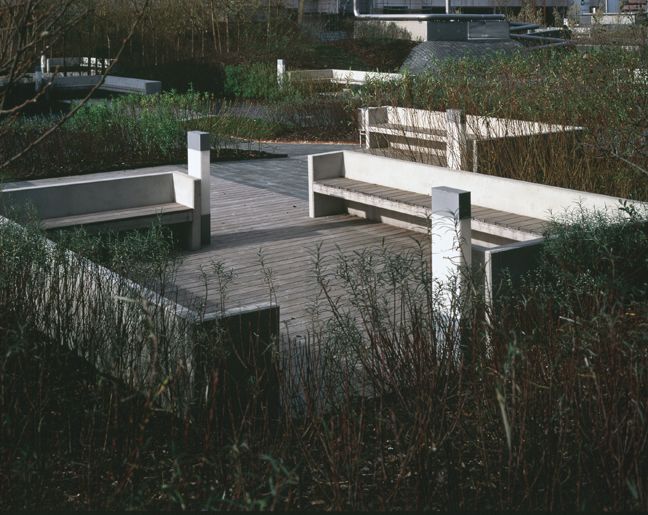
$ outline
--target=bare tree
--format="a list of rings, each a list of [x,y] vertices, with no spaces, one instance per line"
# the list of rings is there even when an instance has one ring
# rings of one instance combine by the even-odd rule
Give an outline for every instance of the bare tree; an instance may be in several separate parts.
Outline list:
[[[0,139],[10,131],[13,123],[29,103],[36,101],[46,93],[56,72],[39,92],[27,99],[12,106],[8,105],[10,98],[19,83],[25,81],[40,59],[40,53],[48,51],[64,34],[77,25],[92,12],[93,4],[82,0],[0,0]],[[128,34],[124,39],[112,63],[105,71],[98,84],[69,112],[36,139],[27,143],[23,150],[12,156],[0,156],[0,168],[3,168],[20,157],[56,130],[80,109],[103,83],[112,70],[143,17],[149,0],[142,0],[137,14]]]

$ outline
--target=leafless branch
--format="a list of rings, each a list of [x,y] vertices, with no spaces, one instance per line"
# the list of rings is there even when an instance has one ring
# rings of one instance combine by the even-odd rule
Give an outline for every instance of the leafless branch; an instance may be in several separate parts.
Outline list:
[[[144,3],[135,20],[128,35],[123,41],[121,46],[115,58],[105,71],[98,83],[79,103],[48,130],[35,140],[27,145],[22,151],[0,164],[0,170],[21,157],[27,152],[33,148],[59,128],[80,109],[85,105],[95,92],[99,88],[103,85],[107,76],[108,76],[119,59],[128,42],[133,35],[138,25],[142,19],[149,2],[149,0],[144,0]]]

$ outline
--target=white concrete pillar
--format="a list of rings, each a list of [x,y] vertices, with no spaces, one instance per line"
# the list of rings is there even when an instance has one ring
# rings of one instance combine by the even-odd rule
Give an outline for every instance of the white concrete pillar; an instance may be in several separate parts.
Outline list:
[[[285,63],[283,59],[278,59],[277,62],[277,73],[278,89],[281,91],[283,88],[285,72]]]
[[[432,270],[434,278],[443,282],[447,282],[460,275],[464,268],[471,265],[471,195],[469,191],[455,189],[448,187],[437,187],[432,189],[431,241],[432,249]],[[450,306],[451,298],[447,298],[447,305]],[[460,283],[455,286],[460,288]]]
[[[41,66],[36,66],[35,69],[35,89],[36,93],[40,92],[42,88],[42,71]]]
[[[446,139],[447,143],[446,149],[447,167],[456,170],[468,170],[467,153],[466,126],[465,113],[459,110],[446,110],[446,127],[447,135]]]
[[[210,134],[206,132],[196,131],[189,131],[187,136],[188,150],[188,175],[201,179],[201,245],[211,244],[211,222],[210,209],[211,205],[210,186]]]

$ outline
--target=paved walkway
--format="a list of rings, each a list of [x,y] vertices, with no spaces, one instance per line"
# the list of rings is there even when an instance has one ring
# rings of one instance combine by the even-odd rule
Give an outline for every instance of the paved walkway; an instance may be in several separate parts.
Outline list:
[[[308,155],[329,152],[345,150],[361,150],[360,145],[313,144],[307,143],[263,143],[261,150],[278,154],[286,154],[288,158],[276,158],[264,160],[251,160],[231,162],[215,163],[211,164],[211,176],[254,187],[264,189],[308,201]]]

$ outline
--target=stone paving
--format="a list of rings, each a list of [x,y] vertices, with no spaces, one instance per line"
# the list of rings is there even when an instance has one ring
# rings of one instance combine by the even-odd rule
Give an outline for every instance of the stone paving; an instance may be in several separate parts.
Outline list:
[[[212,176],[249,186],[265,189],[304,200],[308,200],[308,167],[307,163],[308,155],[313,154],[345,150],[360,150],[360,145],[315,144],[306,143],[263,143],[261,150],[278,154],[288,154],[287,158],[278,158],[216,163],[212,163],[210,168]]]

